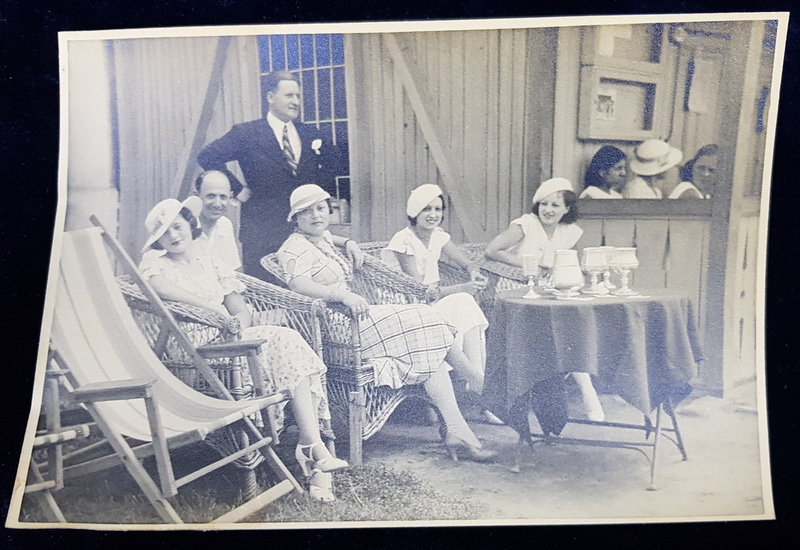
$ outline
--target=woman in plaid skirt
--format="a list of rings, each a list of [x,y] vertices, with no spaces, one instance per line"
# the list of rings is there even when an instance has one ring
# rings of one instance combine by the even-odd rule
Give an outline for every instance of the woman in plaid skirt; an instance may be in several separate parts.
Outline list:
[[[296,224],[295,231],[277,252],[291,290],[330,302],[340,302],[360,318],[360,332],[363,356],[375,364],[375,384],[397,388],[412,384],[421,384],[443,417],[447,430],[445,444],[455,458],[459,450],[474,461],[487,461],[495,458],[497,454],[484,448],[467,424],[458,407],[445,361],[459,362],[453,347],[455,329],[429,306],[421,304],[405,305],[370,305],[367,300],[351,291],[348,284],[353,274],[353,262],[358,267],[363,261],[363,254],[355,241],[332,235],[328,230],[330,211],[329,194],[317,185],[309,184],[296,188],[290,199],[291,210],[288,220]],[[344,247],[350,259],[337,250],[336,245]]]

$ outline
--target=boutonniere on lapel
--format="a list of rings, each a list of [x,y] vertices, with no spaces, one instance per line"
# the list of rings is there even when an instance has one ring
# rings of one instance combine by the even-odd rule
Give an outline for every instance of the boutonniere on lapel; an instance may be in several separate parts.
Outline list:
[[[321,155],[320,150],[322,146],[322,139],[316,139],[312,141],[311,146],[312,150],[317,154],[315,155]]]

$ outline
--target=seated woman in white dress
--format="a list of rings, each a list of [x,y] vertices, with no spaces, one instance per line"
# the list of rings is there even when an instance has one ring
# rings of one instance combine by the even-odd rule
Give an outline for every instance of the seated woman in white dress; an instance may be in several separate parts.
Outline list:
[[[564,178],[553,178],[542,183],[534,194],[532,212],[512,221],[509,227],[488,244],[484,254],[490,259],[503,262],[516,267],[522,267],[522,256],[531,255],[538,257],[542,276],[548,276],[552,267],[556,250],[573,248],[583,233],[582,229],[574,223],[578,218],[577,199],[570,182]],[[605,418],[601,405],[588,373],[579,373],[573,372],[572,376],[580,388],[587,416],[590,420],[601,421]]]
[[[487,282],[477,265],[469,260],[452,241],[450,235],[440,227],[444,217],[445,203],[441,187],[431,184],[425,184],[414,189],[408,198],[406,212],[409,225],[395,234],[381,253],[382,260],[392,267],[407,274],[423,284],[438,287],[441,298],[431,305],[458,330],[453,347],[464,354],[465,360],[460,363],[467,370],[457,370],[467,383],[467,388],[479,394],[483,387],[486,359],[485,331],[489,323],[473,296],[484,288]],[[440,278],[438,263],[442,254],[467,270],[470,276],[470,282],[445,287],[439,286]],[[487,409],[481,413],[489,423],[499,424],[503,423]]]
[[[623,199],[622,192],[627,182],[628,159],[625,153],[617,147],[605,145],[596,152],[589,165],[584,180],[584,189],[578,198],[605,199]]]
[[[623,191],[624,198],[635,199],[661,199],[669,195],[680,182],[677,166],[683,158],[682,152],[662,140],[650,139],[641,143],[635,150],[635,156],[630,163],[631,170],[636,176],[628,183]]]
[[[299,430],[299,442],[294,454],[305,475],[309,477],[311,498],[326,502],[335,500],[331,488],[331,472],[348,467],[348,462],[332,456],[321,440],[319,419],[330,419],[327,398],[319,376],[326,371],[326,366],[297,332],[289,328],[274,326],[251,326],[251,313],[240,293],[245,287],[230,268],[214,257],[195,254],[192,243],[202,231],[197,220],[196,202],[167,199],[157,204],[148,215],[145,222],[148,235],[143,251],[162,250],[162,254],[145,254],[138,270],[161,298],[186,303],[238,318],[243,328],[242,335],[243,339],[267,339],[261,350],[262,375],[268,391],[291,390],[291,408]],[[245,369],[242,376],[247,383],[251,383],[249,370]],[[278,416],[279,429],[283,421],[282,403]]]
[[[495,452],[485,449],[469,427],[458,407],[445,361],[457,366],[460,358],[453,347],[454,327],[432,308],[424,304],[402,305],[370,305],[364,298],[350,290],[349,284],[353,276],[354,262],[358,268],[363,261],[363,253],[354,241],[333,235],[328,230],[330,219],[330,195],[316,184],[306,184],[295,189],[290,198],[290,214],[287,220],[295,223],[296,228],[277,253],[290,288],[299,293],[330,302],[339,302],[348,307],[359,320],[362,356],[373,362],[375,384],[399,388],[407,385],[422,384],[443,418],[447,431],[445,445],[454,459],[462,452],[471,460],[486,461],[496,458]],[[349,258],[338,251],[335,245],[344,246]]]

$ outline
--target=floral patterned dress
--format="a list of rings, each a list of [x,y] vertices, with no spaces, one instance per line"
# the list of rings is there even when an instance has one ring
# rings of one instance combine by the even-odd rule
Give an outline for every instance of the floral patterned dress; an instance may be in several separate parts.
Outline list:
[[[242,339],[264,339],[268,341],[261,346],[261,363],[264,369],[262,376],[269,392],[294,388],[305,378],[309,379],[312,396],[317,414],[320,419],[330,419],[327,396],[321,382],[321,375],[326,372],[326,366],[296,330],[285,327],[263,325],[248,327],[242,331]],[[245,288],[244,284],[236,278],[235,272],[214,257],[197,255],[193,258],[202,268],[202,273],[186,273],[181,265],[165,255],[145,255],[139,267],[145,281],[156,275],[162,275],[172,282],[210,304],[222,304],[224,297],[233,292],[242,292]],[[283,402],[278,408],[277,429],[283,428]],[[243,383],[252,384],[248,369],[242,369]]]

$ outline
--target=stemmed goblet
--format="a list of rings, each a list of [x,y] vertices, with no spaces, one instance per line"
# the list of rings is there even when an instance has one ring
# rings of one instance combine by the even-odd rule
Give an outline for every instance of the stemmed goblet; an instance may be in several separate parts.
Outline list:
[[[528,292],[522,297],[528,299],[534,299],[542,297],[537,293],[535,291],[535,282],[539,272],[539,260],[537,256],[533,255],[522,255],[522,264],[523,274],[528,278]]]
[[[606,251],[599,247],[587,247],[583,249],[582,264],[583,270],[589,274],[591,279],[589,288],[583,289],[582,293],[597,296],[604,296],[610,292],[602,282],[598,283],[598,276],[608,268],[608,263]]]
[[[620,274],[621,279],[620,288],[612,293],[619,296],[631,296],[639,293],[629,288],[628,283],[628,276],[631,270],[635,269],[640,265],[636,256],[636,248],[625,248],[621,247],[615,249],[610,265],[614,270]]]
[[[606,266],[603,272],[603,279],[602,284],[607,290],[612,291],[616,289],[616,285],[611,282],[611,272],[610,263],[614,253],[615,247],[611,246],[601,246],[600,249],[604,251],[605,257],[605,262]]]

